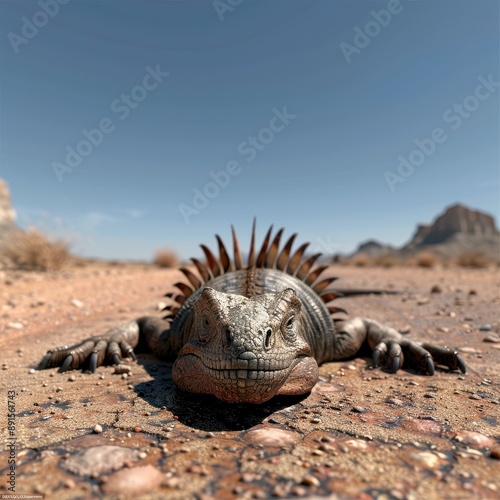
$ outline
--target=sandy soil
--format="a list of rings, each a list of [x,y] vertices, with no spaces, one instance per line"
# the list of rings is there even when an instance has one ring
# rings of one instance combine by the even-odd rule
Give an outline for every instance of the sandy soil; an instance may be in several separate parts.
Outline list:
[[[394,375],[370,367],[367,358],[321,366],[321,380],[308,398],[281,398],[259,406],[223,404],[214,399],[188,395],[177,391],[171,380],[170,365],[143,354],[128,376],[112,375],[112,367],[102,367],[93,376],[79,371],[59,375],[56,370],[33,371],[47,349],[77,341],[139,316],[158,313],[163,293],[181,274],[144,265],[92,265],[55,274],[8,272],[0,274],[1,409],[5,423],[9,412],[15,415],[7,427],[1,425],[0,493],[9,494],[9,458],[15,457],[15,494],[40,494],[53,498],[125,497],[164,498],[249,498],[326,496],[358,499],[383,498],[500,498],[500,379],[499,306],[499,270],[358,269],[342,267],[332,268],[342,287],[373,287],[400,290],[403,294],[341,299],[337,302],[353,315],[372,317],[400,329],[410,329],[410,336],[461,349],[469,369],[466,377],[440,369],[432,378],[403,370]],[[441,292],[430,293],[436,284]],[[98,423],[103,432],[93,432]]]

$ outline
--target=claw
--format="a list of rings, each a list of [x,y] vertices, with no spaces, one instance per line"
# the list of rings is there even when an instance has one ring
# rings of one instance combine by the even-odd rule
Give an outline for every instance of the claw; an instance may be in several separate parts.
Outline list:
[[[373,356],[373,366],[375,369],[378,365],[378,363],[380,356],[380,352],[378,349],[374,351]]]
[[[114,354],[113,357],[113,363],[117,365],[119,365],[121,361],[120,358],[118,354]]]
[[[461,372],[464,374],[466,373],[466,366],[464,361],[460,355],[456,352],[455,353],[457,365]]]
[[[73,361],[73,355],[69,354],[65,359],[59,370],[59,373],[62,373],[68,371]]]
[[[399,367],[399,363],[400,359],[399,356],[395,356],[392,361],[391,367],[391,371],[392,373],[396,373],[398,371]]]
[[[89,368],[92,373],[95,373],[97,366],[97,362],[98,356],[97,352],[93,352],[90,357],[90,361]]]
[[[430,375],[433,375],[435,371],[434,363],[431,357],[428,357],[426,361],[426,365],[427,371]]]
[[[44,370],[47,366],[49,362],[52,357],[52,353],[50,350],[43,358],[40,362],[37,368],[39,370]]]
[[[137,358],[132,348],[128,353],[128,356],[133,359],[132,360],[136,362],[137,360]]]

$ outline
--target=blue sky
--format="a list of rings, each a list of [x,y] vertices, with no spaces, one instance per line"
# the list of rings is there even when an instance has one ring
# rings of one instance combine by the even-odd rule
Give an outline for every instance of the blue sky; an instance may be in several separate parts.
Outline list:
[[[418,222],[429,222],[448,205],[461,202],[499,217],[499,3],[495,1],[375,1],[293,0],[141,1],[23,0],[1,2],[0,103],[0,176],[8,180],[21,225],[36,224],[71,239],[78,254],[111,258],[150,259],[157,247],[172,247],[182,256],[198,255],[198,242],[212,242],[214,232],[228,237],[230,224],[234,224],[246,246],[253,216],[257,217],[260,236],[272,222],[313,242],[313,246],[331,252],[350,251],[361,241],[371,238],[398,245],[408,240]]]

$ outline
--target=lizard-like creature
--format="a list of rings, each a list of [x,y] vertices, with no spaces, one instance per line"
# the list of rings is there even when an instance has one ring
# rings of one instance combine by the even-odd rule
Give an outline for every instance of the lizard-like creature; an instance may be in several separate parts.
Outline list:
[[[291,252],[297,234],[292,235],[280,250],[283,228],[272,238],[272,226],[268,231],[259,252],[255,252],[255,225],[254,221],[248,262],[244,265],[236,235],[232,227],[234,255],[231,259],[220,237],[216,236],[219,249],[219,259],[205,245],[201,245],[207,263],[192,258],[196,272],[181,266],[187,281],[174,284],[174,291],[166,294],[172,301],[164,318],[146,316],[69,347],[65,346],[49,351],[39,364],[40,369],[60,366],[60,372],[85,366],[92,372],[106,361],[117,364],[125,357],[136,358],[133,350],[140,342],[161,358],[175,359],[172,370],[173,380],[179,388],[188,392],[211,394],[227,402],[263,403],[276,395],[300,395],[310,392],[318,380],[318,364],[351,358],[365,345],[372,351],[374,367],[382,360],[393,373],[405,364],[432,375],[436,363],[466,373],[465,363],[458,353],[445,347],[407,340],[397,331],[374,320],[365,318],[338,319],[335,315],[346,311],[330,304],[341,293],[330,286],[336,278],[322,276],[328,267],[315,264],[320,255],[305,256],[308,243]]]

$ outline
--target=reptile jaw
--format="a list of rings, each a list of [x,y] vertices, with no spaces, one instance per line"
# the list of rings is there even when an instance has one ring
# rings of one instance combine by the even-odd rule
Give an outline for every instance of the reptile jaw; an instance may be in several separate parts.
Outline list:
[[[192,348],[177,358],[174,364],[172,373],[174,382],[179,388],[188,392],[207,394],[211,394],[224,401],[231,403],[248,403],[259,404],[267,401],[278,394],[301,394],[309,391],[317,379],[317,372],[314,378],[314,383],[307,383],[305,388],[299,388],[299,392],[290,392],[288,380],[291,373],[296,371],[297,366],[303,364],[304,360],[312,360],[317,367],[316,362],[311,358],[301,355],[293,360],[288,366],[278,369],[262,370],[240,369],[235,368],[227,369],[216,369],[209,367],[200,355]],[[296,390],[297,384],[292,384]]]

